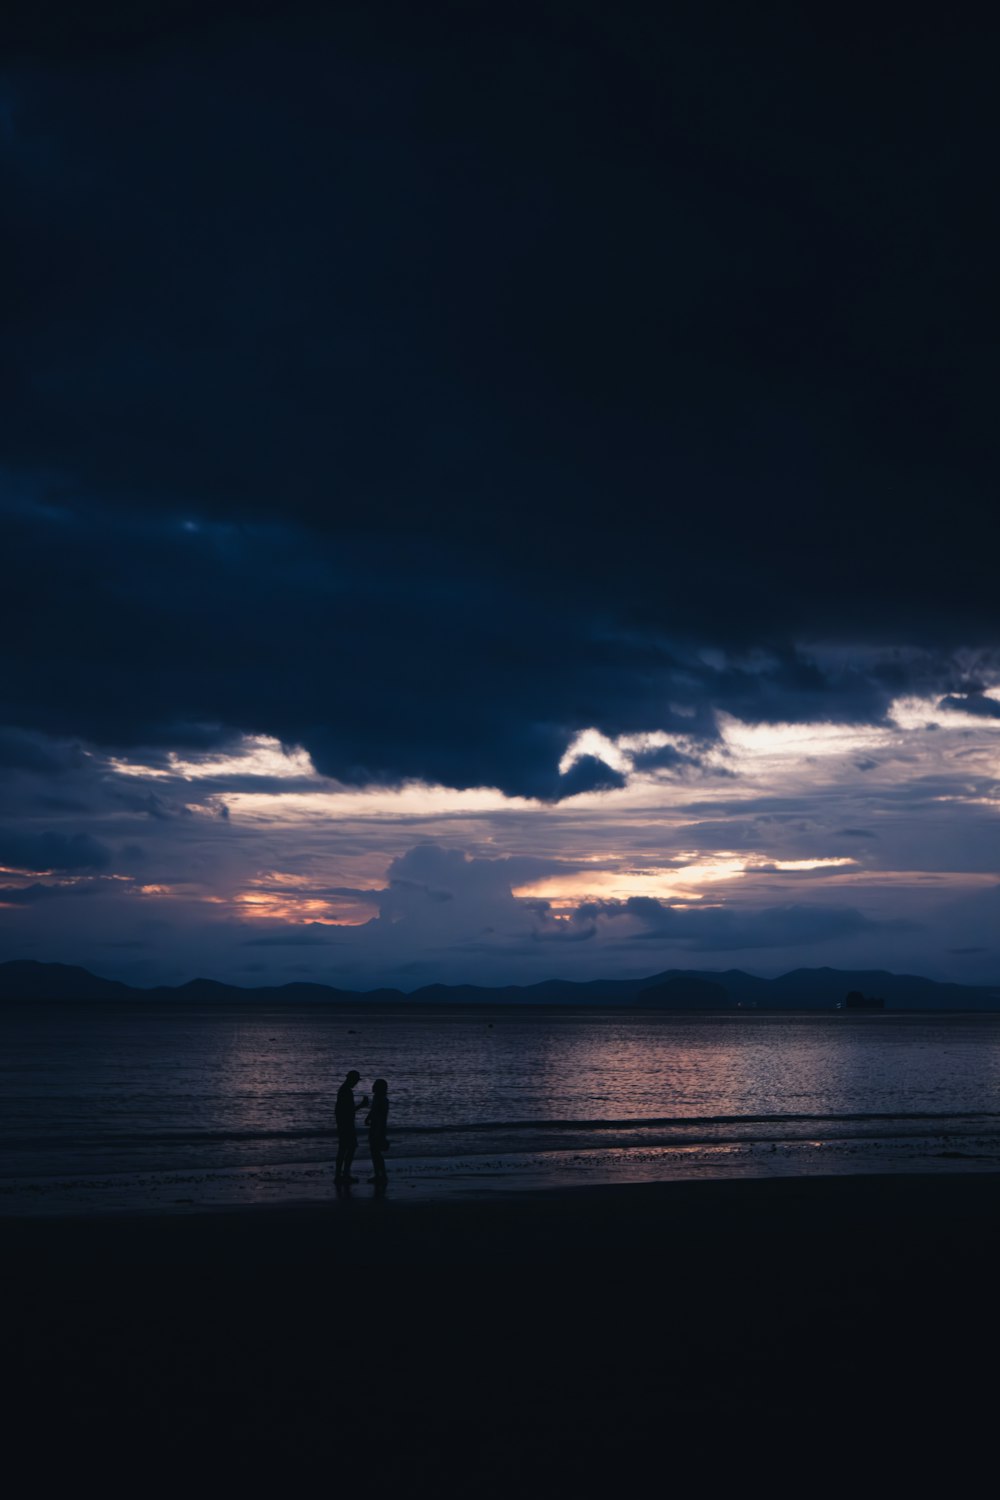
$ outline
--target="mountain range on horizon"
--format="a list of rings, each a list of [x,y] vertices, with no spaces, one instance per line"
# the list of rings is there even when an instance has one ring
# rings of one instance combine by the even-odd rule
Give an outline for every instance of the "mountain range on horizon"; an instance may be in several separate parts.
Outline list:
[[[743,971],[671,970],[636,979],[576,981],[554,979],[523,986],[427,985],[408,993],[391,987],[359,992],[316,983],[294,982],[279,986],[242,987],[200,977],[176,986],[141,988],[98,977],[83,967],[30,960],[0,962],[0,1003],[28,1002],[259,1003],[304,1003],[436,1006],[483,1006],[494,1005],[619,1006],[691,1011],[720,1011],[743,1008],[769,1010],[832,1010],[852,991],[883,1001],[886,1010],[931,1011],[1000,1011],[1000,987],[972,986],[880,970],[797,969],[770,980]]]

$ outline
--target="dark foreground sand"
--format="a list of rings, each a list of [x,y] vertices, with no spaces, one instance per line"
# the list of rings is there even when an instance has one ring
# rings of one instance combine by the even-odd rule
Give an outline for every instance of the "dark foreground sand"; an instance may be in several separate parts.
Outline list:
[[[982,1491],[973,1466],[993,1445],[997,1360],[1000,1178],[991,1175],[670,1183],[402,1206],[389,1201],[169,1217],[5,1220],[5,1363],[12,1391],[4,1411],[37,1493],[96,1485],[106,1493],[356,1493],[576,1494],[651,1488],[654,1492],[823,1494],[832,1483],[867,1495],[921,1482],[959,1494]]]

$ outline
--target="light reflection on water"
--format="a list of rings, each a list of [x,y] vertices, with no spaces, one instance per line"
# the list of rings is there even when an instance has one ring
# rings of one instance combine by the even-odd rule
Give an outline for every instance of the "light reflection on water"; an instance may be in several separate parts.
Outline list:
[[[495,1010],[423,1013],[319,1008],[174,1008],[12,1007],[0,1011],[0,1210],[62,1184],[77,1195],[99,1181],[195,1183],[195,1197],[243,1182],[245,1196],[301,1195],[322,1184],[334,1150],[333,1093],[349,1067],[358,1067],[366,1091],[376,1075],[390,1080],[392,1157],[397,1180],[489,1175],[488,1163],[499,1160],[501,1174],[540,1172],[571,1177],[581,1171],[665,1176],[684,1170],[863,1170],[873,1161],[996,1164],[1000,1131],[1000,1016],[683,1015]]]

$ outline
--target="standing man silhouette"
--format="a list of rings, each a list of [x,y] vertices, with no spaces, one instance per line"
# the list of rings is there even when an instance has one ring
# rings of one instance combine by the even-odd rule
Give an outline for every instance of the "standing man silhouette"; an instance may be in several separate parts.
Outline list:
[[[350,1175],[350,1169],[357,1146],[355,1119],[358,1106],[355,1101],[353,1090],[360,1080],[360,1074],[355,1070],[351,1070],[338,1090],[335,1109],[335,1118],[338,1137],[338,1150],[336,1164],[335,1183],[340,1185],[357,1182],[357,1178]],[[365,1107],[369,1102],[366,1094],[361,1101],[361,1107]]]

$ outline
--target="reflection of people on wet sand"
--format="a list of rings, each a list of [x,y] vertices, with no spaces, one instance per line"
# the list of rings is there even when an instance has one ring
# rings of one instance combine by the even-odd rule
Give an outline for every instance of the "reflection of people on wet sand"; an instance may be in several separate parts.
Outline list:
[[[365,1122],[369,1129],[369,1145],[374,1175],[371,1180],[376,1183],[385,1182],[387,1178],[383,1153],[388,1147],[387,1133],[388,1105],[387,1080],[379,1078],[373,1082],[371,1108]]]
[[[356,1182],[357,1178],[350,1175],[350,1169],[357,1146],[355,1117],[358,1106],[355,1101],[353,1091],[360,1079],[360,1074],[352,1069],[338,1090],[335,1109],[335,1118],[338,1137],[338,1149],[336,1165],[335,1183],[340,1184]],[[367,1094],[361,1101],[361,1108],[368,1104]]]

